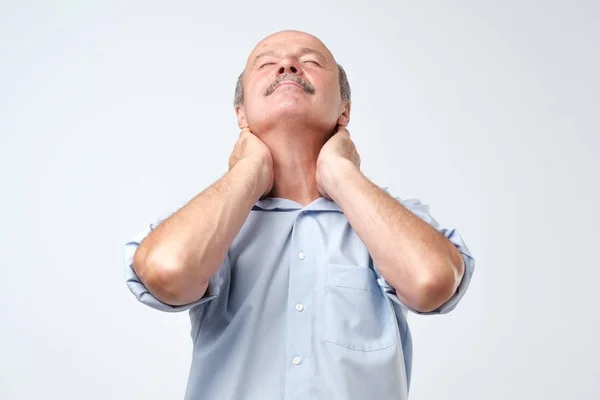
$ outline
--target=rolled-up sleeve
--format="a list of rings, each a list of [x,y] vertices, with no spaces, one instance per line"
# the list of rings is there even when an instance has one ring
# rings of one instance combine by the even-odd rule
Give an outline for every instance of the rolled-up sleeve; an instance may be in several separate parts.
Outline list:
[[[188,304],[175,306],[167,304],[159,300],[149,291],[135,272],[133,265],[134,255],[139,245],[148,234],[167,217],[162,217],[156,223],[150,224],[148,228],[144,230],[137,235],[130,241],[125,244],[125,277],[126,283],[129,289],[140,302],[155,309],[168,312],[178,312],[188,310],[196,306],[207,302],[217,297],[220,293],[226,278],[229,265],[228,259],[224,260],[223,264],[215,275],[211,278],[206,292],[204,296],[196,301]]]
[[[449,229],[440,227],[436,220],[429,214],[429,207],[423,204],[418,199],[413,199],[403,200],[395,198],[409,210],[433,227],[446,237],[458,250],[461,254],[464,262],[464,273],[460,283],[456,291],[452,297],[435,310],[428,312],[421,312],[413,309],[402,303],[398,297],[394,288],[378,273],[379,277],[378,280],[384,291],[394,302],[409,310],[421,315],[432,314],[446,314],[453,310],[457,305],[465,294],[470,283],[474,270],[474,260],[463,239],[456,229]]]

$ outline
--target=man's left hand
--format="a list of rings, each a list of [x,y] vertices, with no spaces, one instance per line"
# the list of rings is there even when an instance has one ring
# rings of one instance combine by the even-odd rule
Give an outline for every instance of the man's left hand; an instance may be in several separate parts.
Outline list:
[[[340,181],[341,174],[349,169],[360,169],[361,160],[359,155],[347,129],[343,126],[339,126],[337,131],[325,144],[322,148],[317,159],[316,172],[316,179],[319,192],[326,198],[332,200],[330,193],[336,188]]]

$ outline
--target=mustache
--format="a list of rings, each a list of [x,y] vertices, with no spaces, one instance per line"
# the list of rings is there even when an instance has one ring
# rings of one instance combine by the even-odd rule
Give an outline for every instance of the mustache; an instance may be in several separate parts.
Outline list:
[[[308,82],[304,80],[298,76],[294,74],[287,73],[279,76],[275,79],[275,81],[268,86],[265,92],[265,96],[272,94],[276,86],[280,83],[286,81],[292,81],[302,86],[305,92],[310,94],[314,94],[315,90],[313,86]]]

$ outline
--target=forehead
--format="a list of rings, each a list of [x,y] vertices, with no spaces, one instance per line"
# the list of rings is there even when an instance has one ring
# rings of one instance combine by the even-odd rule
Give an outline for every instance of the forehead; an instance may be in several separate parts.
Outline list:
[[[308,48],[316,50],[322,53],[330,61],[335,60],[332,54],[329,50],[317,37],[303,32],[293,31],[284,31],[269,36],[259,42],[252,51],[248,57],[247,64],[250,64],[258,54],[266,51],[283,52],[294,52],[301,48]]]

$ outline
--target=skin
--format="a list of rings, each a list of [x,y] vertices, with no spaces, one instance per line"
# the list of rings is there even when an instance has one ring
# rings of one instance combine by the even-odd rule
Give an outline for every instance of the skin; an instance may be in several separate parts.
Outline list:
[[[209,280],[221,265],[232,242],[258,199],[265,196],[288,198],[304,206],[322,196],[332,200],[338,205],[368,250],[383,276],[395,289],[400,300],[417,311],[428,312],[440,306],[453,295],[464,273],[463,257],[446,238],[367,179],[360,171],[360,157],[346,127],[350,117],[350,103],[341,99],[337,65],[331,53],[319,39],[303,32],[283,31],[263,39],[253,50],[248,58],[244,74],[244,103],[237,106],[235,110],[241,133],[229,160],[229,172],[162,223],[142,241],[134,256],[134,269],[151,293],[165,303],[177,305],[193,302],[205,294]],[[265,92],[278,79],[291,77],[311,85],[315,93],[308,93],[301,85],[286,80],[266,97]]]
[[[298,31],[283,31],[270,36],[258,43],[248,57],[243,78],[245,103],[235,108],[240,129],[248,129],[269,148],[273,159],[274,183],[270,196],[290,199],[305,205],[321,196],[315,177],[318,157],[322,148],[338,126],[347,126],[350,116],[350,104],[341,100],[337,63],[328,48],[316,37]],[[263,94],[279,75],[292,72],[315,88],[315,94],[311,95],[295,84],[280,85],[269,97]]]

